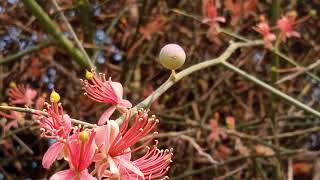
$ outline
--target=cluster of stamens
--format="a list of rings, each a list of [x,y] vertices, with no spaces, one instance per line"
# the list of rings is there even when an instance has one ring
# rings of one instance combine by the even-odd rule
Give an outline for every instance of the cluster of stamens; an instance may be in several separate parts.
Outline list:
[[[164,176],[170,168],[169,165],[172,161],[171,158],[173,154],[173,149],[171,149],[159,150],[157,146],[158,142],[156,139],[156,142],[152,149],[148,146],[146,147],[147,151],[145,155],[134,161],[133,162],[140,170],[144,175],[146,180],[147,179],[158,179]],[[163,179],[167,179],[166,175]]]
[[[40,130],[42,132],[41,135],[42,137],[58,139],[56,140],[65,142],[69,134],[71,129],[71,122],[69,122],[68,115],[65,115],[61,103],[54,103],[50,104],[46,103],[46,108],[44,111],[48,113],[48,117],[44,116],[40,116],[38,121],[41,127]]]
[[[159,121],[153,114],[149,119],[148,115],[148,111],[143,109],[140,109],[135,117],[134,122],[133,122],[131,127],[129,128],[130,113],[127,113],[125,119],[124,123],[122,124],[120,128],[120,132],[117,136],[113,142],[109,151],[110,156],[118,156],[128,152],[128,151],[124,151],[126,150],[133,145],[138,142],[141,138],[145,136],[152,131],[159,122]],[[136,151],[146,146],[152,139],[151,138],[148,140],[140,146],[137,147],[129,152],[135,152]]]
[[[86,76],[87,80],[81,80],[81,82],[85,91],[84,95],[85,95],[94,100],[98,102],[115,104],[119,103],[114,100],[118,99],[111,85],[112,82],[110,77],[107,81],[106,76],[106,75],[102,73],[98,73],[98,77],[95,72],[88,72],[87,70]]]

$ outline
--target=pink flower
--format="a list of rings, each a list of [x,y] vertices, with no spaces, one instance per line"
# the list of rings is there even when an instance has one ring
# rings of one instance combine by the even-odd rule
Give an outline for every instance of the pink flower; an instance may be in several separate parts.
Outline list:
[[[67,159],[69,163],[70,169],[57,172],[51,178],[50,176],[50,180],[96,180],[93,176],[88,173],[88,168],[92,162],[95,152],[95,146],[94,139],[96,134],[95,130],[85,130],[80,133],[73,134],[66,143],[67,151],[66,159]]]
[[[49,138],[52,138],[57,140],[57,142],[51,145],[47,151],[44,155],[42,162],[43,167],[47,169],[50,167],[55,160],[61,158],[62,156],[63,151],[65,147],[65,143],[68,139],[69,138],[69,134],[71,131],[71,121],[70,117],[66,114],[65,115],[62,107],[61,104],[54,103],[51,105],[47,104],[47,109],[48,117],[40,116],[38,121],[40,124],[40,129],[42,132],[42,136]]]
[[[219,24],[217,23],[221,22],[224,23],[226,21],[224,17],[220,16],[218,16],[217,9],[214,1],[212,0],[204,0],[203,3],[203,11],[205,15],[205,18],[203,20],[204,23],[208,23],[210,24],[210,28],[208,32],[208,33],[217,34],[217,29],[219,28]]]
[[[0,116],[7,118],[9,120],[11,120],[7,123],[2,125],[4,129],[5,132],[9,131],[11,128],[12,127],[17,127],[18,125],[18,121],[22,119],[23,119],[24,115],[23,113],[15,111],[11,111],[10,114],[8,114],[4,112],[0,111]]]
[[[295,37],[300,37],[300,35],[296,30],[295,32],[294,27],[296,23],[296,13],[292,12],[294,13],[290,13],[286,16],[283,16],[282,18],[277,21],[277,26],[280,30],[280,38],[282,41],[286,41],[286,38]]]
[[[8,95],[10,98],[10,103],[13,104],[23,104],[28,106],[32,104],[33,103],[33,99],[36,97],[37,93],[35,90],[28,87],[26,87],[23,85],[18,85],[18,86],[14,83],[13,82],[10,84],[10,88],[8,91]]]
[[[267,48],[271,48],[272,46],[272,42],[276,40],[276,36],[271,32],[271,28],[269,26],[267,22],[263,21],[261,22],[255,27],[254,26],[254,30],[255,30],[263,36],[263,39],[265,43],[265,45]]]
[[[123,88],[121,84],[117,82],[112,82],[110,77],[108,81],[107,79],[106,81],[105,74],[101,74],[97,75],[95,72],[91,73],[92,72],[87,72],[87,78],[89,80],[82,80],[83,88],[86,92],[85,94],[90,98],[98,102],[106,103],[107,104],[111,104],[112,106],[107,109],[103,114],[99,120],[97,125],[101,125],[105,124],[112,114],[116,109],[123,113],[126,111],[126,108],[131,108],[132,104],[127,100],[123,100]]]
[[[171,151],[161,151],[156,148],[150,151],[148,151],[146,155],[134,161],[131,161],[131,153],[132,153],[142,148],[152,140],[150,139],[142,145],[131,150],[130,147],[137,143],[142,138],[151,132],[159,121],[153,115],[150,119],[148,116],[147,111],[141,109],[136,116],[132,126],[128,129],[129,120],[130,115],[126,114],[125,122],[122,124],[120,128],[116,122],[112,120],[108,121],[106,125],[98,127],[97,130],[96,142],[100,152],[95,156],[96,166],[99,178],[104,177],[127,179],[142,179],[146,178],[153,179],[160,179],[166,172],[171,159]]]

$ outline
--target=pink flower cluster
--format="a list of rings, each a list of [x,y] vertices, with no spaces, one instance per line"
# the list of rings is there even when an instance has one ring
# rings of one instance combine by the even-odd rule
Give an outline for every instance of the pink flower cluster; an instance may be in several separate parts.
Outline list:
[[[83,88],[86,92],[85,95],[86,95],[93,100],[107,104],[111,105],[103,114],[99,120],[97,125],[102,125],[106,123],[109,119],[114,111],[117,109],[121,112],[125,112],[127,108],[131,108],[132,104],[127,100],[123,100],[123,88],[121,84],[117,82],[112,82],[110,77],[108,81],[107,79],[106,81],[105,75],[101,73],[97,75],[95,72],[91,73],[92,72],[86,72],[87,80],[81,80],[82,84],[83,84]]]
[[[27,106],[29,107],[34,104],[34,101],[37,95],[37,94],[36,90],[24,85],[17,85],[16,83],[12,82],[10,84],[10,88],[8,89],[7,94],[9,98],[9,104],[12,105],[16,105]],[[6,124],[0,123],[0,126],[3,126],[5,132],[9,131],[12,127],[16,127],[18,126],[18,122],[23,121],[25,114],[20,112],[12,111],[9,113],[4,112],[0,111],[0,116],[4,117],[8,120],[9,120]],[[36,101],[35,109],[39,108],[40,104],[41,97],[39,97]]]
[[[80,126],[72,126],[72,120],[68,115],[64,113],[62,106],[58,102],[60,98],[57,93],[51,96],[51,105],[47,104],[46,108],[47,116],[42,116],[38,118],[43,137],[56,139],[55,143],[51,145],[43,157],[42,166],[48,169],[57,160],[62,158],[68,161],[69,169],[57,172],[49,180],[67,180],[72,179],[81,180],[100,179],[104,178],[113,179],[166,179],[165,175],[168,170],[172,155],[172,150],[159,150],[155,144],[152,148],[146,145],[153,139],[149,139],[141,145],[133,146],[143,138],[153,132],[159,121],[155,116],[149,116],[147,110],[140,109],[133,118],[133,122],[130,123],[131,115],[128,109],[132,106],[129,101],[123,99],[123,88],[120,83],[105,79],[105,75],[87,72],[86,76],[87,80],[82,81],[87,96],[96,101],[112,105],[102,115],[97,126],[89,128],[85,128]],[[115,121],[109,118],[116,109],[124,115],[124,122],[120,125]],[[133,153],[146,149],[146,154],[136,160],[132,158]],[[88,167],[92,165],[94,169],[89,173]]]
[[[294,28],[296,24],[296,13],[293,12],[289,13],[285,16],[283,16],[277,21],[277,25],[276,28],[280,30],[279,37],[278,35],[279,40],[283,41],[284,43],[286,40],[286,38],[296,37],[300,37],[300,35],[296,30],[295,32]],[[275,34],[274,33],[273,34],[269,25],[266,21],[264,17],[260,19],[262,20],[261,21],[254,29],[263,36],[263,39],[267,48],[272,48],[272,42],[276,40],[277,38]]]
[[[208,31],[208,36],[214,36],[219,33],[218,32],[219,28],[220,28],[219,23],[225,23],[226,21],[226,19],[222,16],[218,16],[217,8],[216,5],[215,0],[203,0],[203,7],[204,17],[203,21],[204,23],[208,23],[210,27]]]

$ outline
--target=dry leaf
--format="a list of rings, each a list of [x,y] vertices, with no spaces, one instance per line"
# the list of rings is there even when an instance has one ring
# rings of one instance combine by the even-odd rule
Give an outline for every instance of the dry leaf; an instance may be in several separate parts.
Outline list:
[[[294,163],[292,166],[292,167],[294,174],[298,174],[302,173],[303,174],[310,173],[313,167],[313,165],[309,163],[303,162],[297,162],[299,163]]]
[[[261,145],[256,145],[255,148],[256,153],[260,155],[271,156],[275,154],[273,150],[271,148]]]

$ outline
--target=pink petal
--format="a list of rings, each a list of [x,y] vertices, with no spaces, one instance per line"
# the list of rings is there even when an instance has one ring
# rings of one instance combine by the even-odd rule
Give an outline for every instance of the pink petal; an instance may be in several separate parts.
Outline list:
[[[117,104],[126,108],[131,108],[132,106],[131,102],[127,100],[122,100]]]
[[[125,168],[131,172],[132,172],[141,177],[144,178],[144,174],[141,172],[139,168],[134,165],[131,161],[127,161],[122,158],[120,158],[120,166],[124,167]]]
[[[116,164],[111,156],[108,156],[108,161],[110,166],[110,170],[113,174],[118,175],[119,175],[119,170]]]
[[[91,175],[89,174],[87,169],[82,170],[84,171],[80,171],[82,172],[78,175],[80,176],[80,180],[96,180],[96,178],[95,178]]]
[[[218,17],[217,16],[216,21],[219,22],[225,23],[226,21],[227,20],[223,17]]]
[[[116,109],[116,106],[112,106],[108,108],[101,116],[98,122],[98,126],[99,124],[100,126],[105,124],[110,118],[113,113]]]
[[[100,126],[96,128],[96,133],[95,142],[98,148],[103,148],[101,149],[104,154],[105,152],[105,145],[107,141],[107,134],[109,131],[109,126],[107,125],[102,125],[104,126]]]
[[[65,131],[68,135],[69,134],[71,130],[71,119],[69,115],[65,114],[63,116],[64,122],[63,127],[64,125]]]
[[[75,173],[71,170],[70,169],[68,170],[60,171],[56,173],[52,176],[51,176],[49,180],[72,180],[76,178],[75,175]]]
[[[98,162],[102,160],[107,157],[105,153],[103,152],[101,153],[96,153],[93,158],[94,163],[95,162]]]
[[[32,100],[36,97],[37,93],[35,90],[28,88],[26,91],[25,95],[28,100]]]
[[[44,155],[42,160],[42,164],[44,168],[48,169],[57,158],[60,152],[62,152],[64,145],[64,143],[58,142],[57,142],[53,144],[49,147],[47,151]]]
[[[111,86],[115,93],[119,101],[120,100],[121,100],[123,96],[123,88],[121,84],[117,82],[111,82]]]
[[[129,148],[125,150],[126,153],[122,155],[121,154],[121,158],[127,161],[130,161],[131,159],[131,151],[130,153],[131,149]]]
[[[95,169],[97,173],[99,178],[101,178],[109,166],[109,163],[107,162],[100,164],[99,163],[95,163]]]
[[[108,145],[107,143],[108,148],[109,150],[109,148],[119,133],[119,130],[120,132],[119,126],[116,121],[112,120],[111,119],[108,123],[109,128],[110,126],[108,140]]]
[[[109,120],[107,125],[101,126],[96,129],[96,134],[95,141],[98,148],[102,148],[102,152],[105,153],[107,153],[109,149],[109,148],[118,134],[119,132],[119,128],[118,124],[113,120]]]

